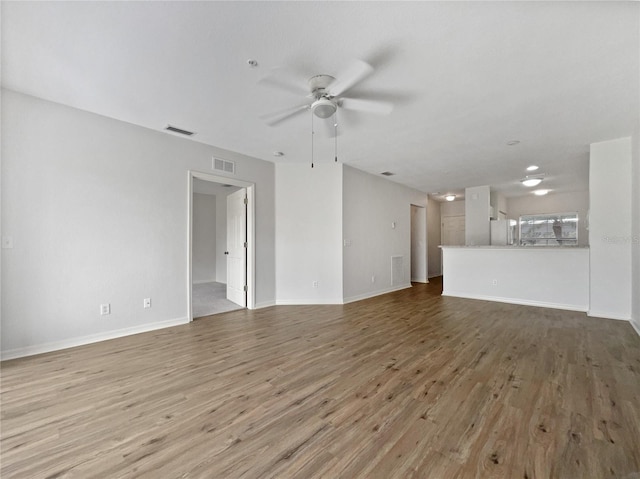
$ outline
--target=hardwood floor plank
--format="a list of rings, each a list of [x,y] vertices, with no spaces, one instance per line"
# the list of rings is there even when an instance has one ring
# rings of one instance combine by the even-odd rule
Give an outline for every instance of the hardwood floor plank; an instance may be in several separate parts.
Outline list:
[[[627,322],[590,318],[581,313],[444,297],[439,282],[432,283],[346,305],[318,306],[278,306],[255,311],[241,310],[201,319],[186,325],[2,363],[0,474],[3,478],[304,478],[430,479],[471,478],[630,478],[640,473],[640,340]]]

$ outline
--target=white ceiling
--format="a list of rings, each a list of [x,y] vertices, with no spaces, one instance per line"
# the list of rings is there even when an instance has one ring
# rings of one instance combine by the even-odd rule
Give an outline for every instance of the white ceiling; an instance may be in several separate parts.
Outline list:
[[[349,92],[349,96],[393,100],[396,108],[387,116],[348,112],[340,114],[339,161],[374,174],[389,170],[397,174],[390,179],[427,192],[461,192],[464,187],[488,184],[509,197],[528,193],[518,182],[528,164],[536,163],[547,176],[542,186],[560,192],[586,189],[588,181],[588,151],[590,143],[630,135],[639,112],[639,3],[633,2],[95,2],[2,2],[2,86],[160,131],[168,124],[198,132],[192,139],[270,161],[310,162],[310,117],[304,114],[271,128],[258,119],[261,114],[306,102],[305,98],[257,83],[275,67],[287,66],[296,72],[300,81],[319,73],[336,76],[356,58],[370,62],[377,70]],[[333,140],[318,133],[315,144],[315,162],[333,162]],[[259,65],[250,69],[246,60],[255,58]],[[274,151],[286,152],[280,160],[271,156]],[[510,140],[520,140],[517,146],[507,146]]]

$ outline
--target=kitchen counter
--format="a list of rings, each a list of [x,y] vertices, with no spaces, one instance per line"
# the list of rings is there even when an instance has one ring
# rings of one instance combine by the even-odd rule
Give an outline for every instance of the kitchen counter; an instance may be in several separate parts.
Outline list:
[[[443,259],[443,295],[580,311],[587,311],[589,303],[589,247],[579,246],[441,246]]]

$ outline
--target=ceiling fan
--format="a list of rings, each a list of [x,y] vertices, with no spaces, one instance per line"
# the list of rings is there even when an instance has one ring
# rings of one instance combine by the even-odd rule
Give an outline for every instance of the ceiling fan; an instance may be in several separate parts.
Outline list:
[[[315,75],[308,79],[306,87],[282,70],[277,70],[272,74],[262,79],[260,83],[282,89],[297,94],[305,94],[309,100],[305,103],[260,116],[267,124],[272,126],[307,111],[311,111],[313,115],[321,119],[327,119],[333,117],[339,109],[349,110],[379,114],[389,114],[394,107],[391,103],[378,100],[347,97],[343,95],[367,77],[373,73],[374,69],[370,64],[358,59],[336,77],[325,74]]]

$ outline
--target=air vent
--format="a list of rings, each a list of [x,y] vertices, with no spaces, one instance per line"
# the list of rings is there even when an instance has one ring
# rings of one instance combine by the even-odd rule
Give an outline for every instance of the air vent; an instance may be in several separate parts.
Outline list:
[[[195,134],[195,133],[190,131],[179,128],[169,125],[164,130],[169,131],[187,136],[191,136]]]
[[[382,174],[380,175],[387,176],[392,176],[396,174],[388,171],[386,171],[379,174]]]
[[[228,173],[235,174],[235,163],[231,161],[217,158],[213,158],[213,169],[215,170],[222,171]]]

